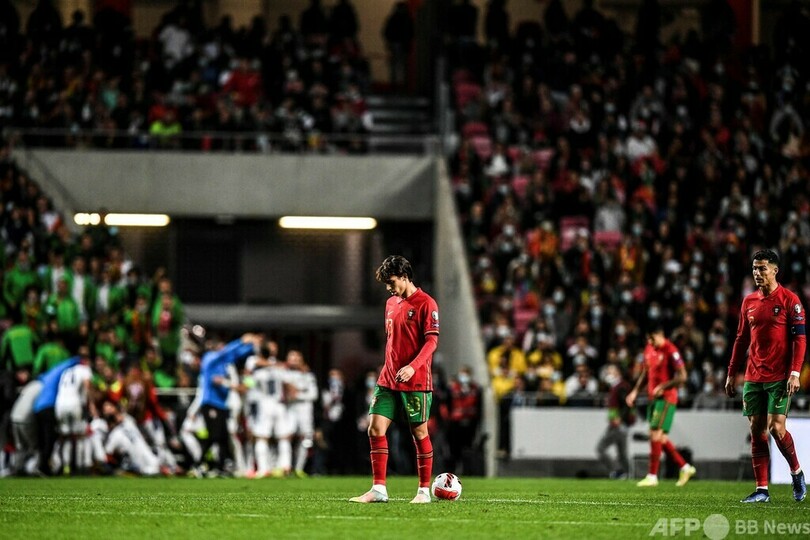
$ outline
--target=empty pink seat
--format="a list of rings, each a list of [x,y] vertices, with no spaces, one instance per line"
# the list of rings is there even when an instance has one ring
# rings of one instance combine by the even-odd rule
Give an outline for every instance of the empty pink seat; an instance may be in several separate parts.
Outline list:
[[[611,250],[615,249],[622,243],[623,235],[621,231],[598,231],[594,233],[594,243],[598,245],[602,245]]]

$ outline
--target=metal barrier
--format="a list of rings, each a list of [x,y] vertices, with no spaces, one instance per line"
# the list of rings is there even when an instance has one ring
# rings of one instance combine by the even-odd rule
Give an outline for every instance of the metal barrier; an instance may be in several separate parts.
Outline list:
[[[259,131],[222,132],[216,131],[186,132],[170,135],[151,134],[144,131],[131,132],[124,130],[51,128],[23,128],[8,126],[3,129],[3,136],[13,144],[29,147],[155,151],[165,150],[199,152],[320,154],[326,155],[337,154],[401,153],[423,155],[435,155],[439,153],[440,141],[437,135],[389,135],[369,133],[304,133],[297,135]]]

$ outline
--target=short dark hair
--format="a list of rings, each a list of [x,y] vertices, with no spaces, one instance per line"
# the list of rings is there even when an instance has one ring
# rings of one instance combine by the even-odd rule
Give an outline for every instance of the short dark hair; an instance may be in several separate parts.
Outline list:
[[[752,261],[763,260],[773,264],[779,267],[780,260],[778,254],[774,250],[768,249],[763,249],[765,250],[760,250],[754,253],[752,257]]]
[[[390,255],[380,265],[376,271],[376,281],[383,283],[387,283],[393,277],[406,277],[412,281],[413,279],[413,273],[411,265],[409,261],[403,257],[398,255]]]
[[[655,334],[661,334],[666,335],[665,329],[662,323],[655,322],[649,325],[646,330],[646,335],[651,336]]]

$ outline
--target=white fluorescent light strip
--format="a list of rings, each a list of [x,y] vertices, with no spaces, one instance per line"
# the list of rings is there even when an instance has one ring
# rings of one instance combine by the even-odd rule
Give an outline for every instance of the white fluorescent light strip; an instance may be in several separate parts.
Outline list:
[[[156,227],[164,227],[168,225],[170,221],[170,216],[163,214],[139,214],[117,213],[109,213],[104,216],[104,223],[109,226],[117,226]],[[97,213],[77,213],[74,217],[74,222],[78,225],[98,225],[101,221],[101,216]]]
[[[283,228],[314,229],[338,229],[367,230],[374,229],[377,224],[375,218],[365,217],[339,217],[317,216],[285,216],[279,219],[279,226]]]

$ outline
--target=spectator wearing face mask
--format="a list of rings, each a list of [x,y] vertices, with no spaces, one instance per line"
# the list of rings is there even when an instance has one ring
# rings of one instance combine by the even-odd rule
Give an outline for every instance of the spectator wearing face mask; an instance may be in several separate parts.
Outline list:
[[[592,374],[590,369],[586,363],[580,363],[576,365],[575,372],[565,380],[565,390],[567,402],[573,405],[592,405],[598,393],[598,383],[596,379]]]
[[[727,329],[722,320],[718,318],[713,321],[707,337],[708,353],[708,359],[714,367],[721,367],[725,358],[727,357],[729,350],[729,337]]]
[[[718,390],[720,390],[715,373],[711,369],[705,373],[703,385],[701,390],[695,397],[692,408],[696,410],[719,410],[724,408],[726,401],[726,397]]]
[[[526,370],[526,360],[524,352],[515,344],[515,337],[512,333],[504,337],[499,345],[491,349],[488,354],[488,363],[492,376],[501,375],[522,376]]]
[[[589,341],[587,335],[578,335],[573,344],[566,350],[566,367],[572,369],[581,364],[586,366],[595,365],[598,355],[598,351]]]
[[[445,470],[459,474],[468,473],[471,466],[469,458],[481,420],[481,390],[478,384],[472,380],[471,367],[463,366],[450,385],[449,419],[448,424],[448,438],[450,454]]]

